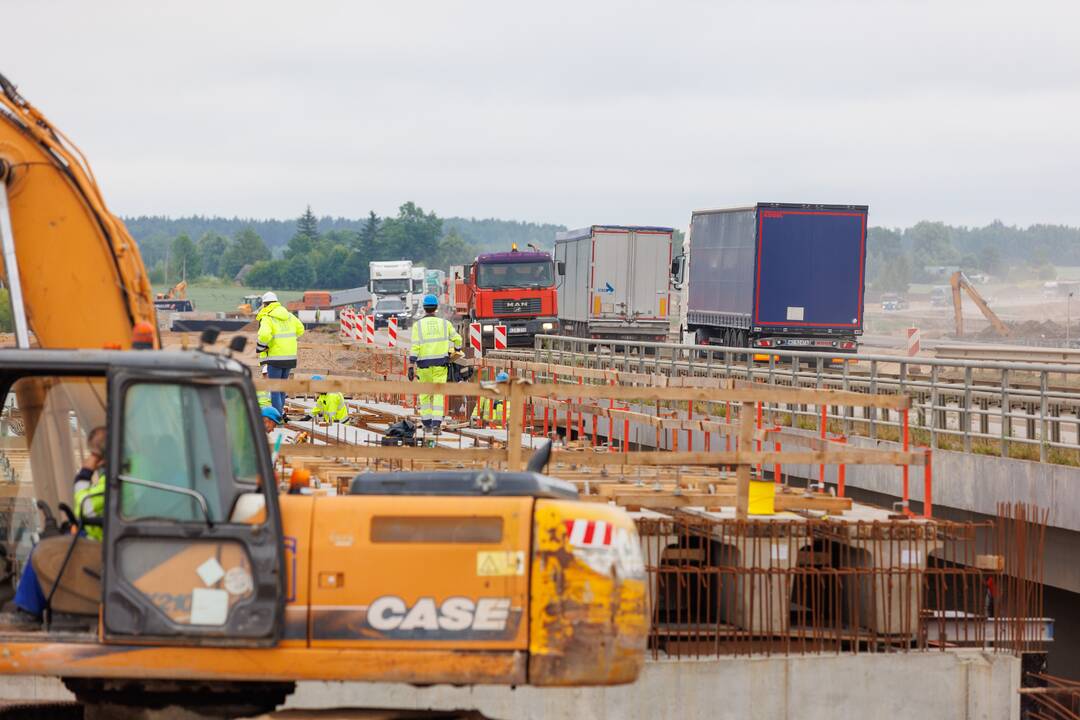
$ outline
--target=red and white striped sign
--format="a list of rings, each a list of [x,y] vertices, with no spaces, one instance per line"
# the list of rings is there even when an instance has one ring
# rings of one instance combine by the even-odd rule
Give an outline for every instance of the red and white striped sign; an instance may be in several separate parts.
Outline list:
[[[481,323],[474,323],[469,323],[469,345],[473,348],[475,357],[482,357],[482,330]]]
[[[611,546],[614,534],[614,528],[609,523],[599,520],[565,520],[569,545],[576,547],[594,547]]]
[[[365,315],[365,340],[367,344],[374,344],[375,326],[375,318],[373,314]]]
[[[358,315],[353,315],[352,320],[352,339],[358,342],[364,342],[364,324],[367,323],[367,317],[363,312]]]
[[[920,350],[920,330],[916,327],[907,328],[907,356],[915,356],[919,354]]]
[[[352,311],[348,308],[344,308],[340,314],[339,320],[340,324],[339,336],[341,340],[347,342],[352,340],[353,336],[353,320]]]
[[[494,328],[494,350],[507,350],[507,327],[504,325],[496,325]]]
[[[395,317],[390,317],[388,321],[387,331],[388,335],[388,347],[392,348],[396,347],[398,334],[398,319]]]

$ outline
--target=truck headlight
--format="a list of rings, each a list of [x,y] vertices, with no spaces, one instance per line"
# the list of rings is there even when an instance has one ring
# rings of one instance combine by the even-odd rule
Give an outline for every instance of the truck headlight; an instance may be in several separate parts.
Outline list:
[[[554,328],[554,323],[550,322],[546,322],[542,323],[542,329],[545,330],[550,330]]]
[[[494,326],[490,324],[486,324],[482,326],[482,331],[485,332],[493,332]]]

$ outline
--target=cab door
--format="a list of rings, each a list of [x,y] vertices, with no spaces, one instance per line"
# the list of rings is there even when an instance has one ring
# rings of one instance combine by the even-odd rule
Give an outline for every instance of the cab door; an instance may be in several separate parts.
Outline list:
[[[267,445],[257,414],[253,391],[240,378],[119,371],[109,377],[109,441],[104,535],[103,626],[105,642],[219,646],[266,646],[276,644],[282,635],[284,608],[283,551],[281,540],[281,524]]]

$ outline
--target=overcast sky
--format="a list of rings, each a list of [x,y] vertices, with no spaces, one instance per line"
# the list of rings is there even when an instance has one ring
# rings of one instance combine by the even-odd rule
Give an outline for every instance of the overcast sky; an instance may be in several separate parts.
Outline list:
[[[87,153],[111,208],[116,214],[207,214],[293,218],[309,203],[319,215],[388,214],[409,198],[438,214],[545,221],[565,224],[624,223],[687,225],[691,209],[764,201],[869,203],[872,225],[906,225],[925,218],[961,224],[1046,222],[1080,224],[1080,2],[1022,2],[658,2],[377,2],[61,2],[8,0],[3,9],[4,40],[0,70]]]

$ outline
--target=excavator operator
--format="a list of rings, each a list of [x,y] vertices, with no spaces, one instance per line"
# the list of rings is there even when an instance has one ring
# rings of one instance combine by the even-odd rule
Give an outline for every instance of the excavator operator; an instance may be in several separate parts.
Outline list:
[[[20,579],[14,600],[17,610],[39,622],[48,602],[47,597],[51,594],[53,607],[64,612],[86,615],[97,615],[102,565],[100,542],[104,539],[101,525],[84,525],[79,537],[61,534],[43,539],[33,550],[30,560]],[[102,517],[104,510],[105,476],[104,461],[107,436],[105,427],[100,426],[91,430],[87,437],[88,454],[74,480],[73,489],[75,520],[81,524],[87,519]],[[64,559],[70,552],[71,556],[65,567]],[[59,584],[56,579],[61,570],[63,574]]]
[[[438,298],[433,294],[426,294],[423,299],[424,317],[412,326],[408,376],[410,380],[417,379],[421,382],[443,384],[447,382],[451,351],[461,351],[462,338],[449,321],[436,315],[438,308]],[[439,433],[443,417],[444,395],[419,394],[420,415],[425,431],[435,434]]]

